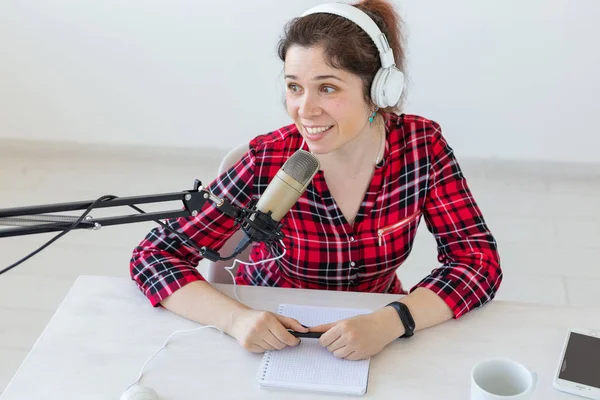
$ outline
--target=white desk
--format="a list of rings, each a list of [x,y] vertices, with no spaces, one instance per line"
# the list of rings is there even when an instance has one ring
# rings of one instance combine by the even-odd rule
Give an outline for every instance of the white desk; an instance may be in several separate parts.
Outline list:
[[[137,376],[142,365],[173,331],[199,326],[160,308],[152,308],[131,280],[120,278],[82,276],[76,282],[1,397],[3,400],[62,399],[118,399],[121,393]],[[468,399],[471,367],[480,359],[492,356],[506,356],[519,361],[539,373],[540,380],[535,399],[578,399],[557,391],[550,384],[567,329],[573,326],[600,328],[600,308],[555,307],[494,301],[489,304],[462,317],[417,333],[413,338],[397,340],[372,359],[367,398],[438,399]],[[341,398],[294,392],[277,392],[259,388],[256,381],[261,355],[250,353],[240,347],[233,338],[208,328],[197,332],[179,335],[149,364],[141,383],[153,387],[163,400],[196,399],[302,399]],[[278,304],[283,302],[314,305],[379,308],[398,296],[386,295],[269,288],[238,287],[238,295],[248,306],[275,311]],[[219,290],[232,295],[232,285],[215,285]]]

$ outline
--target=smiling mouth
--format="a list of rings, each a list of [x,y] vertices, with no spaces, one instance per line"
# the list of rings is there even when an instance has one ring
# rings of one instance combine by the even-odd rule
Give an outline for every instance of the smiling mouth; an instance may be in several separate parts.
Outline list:
[[[332,125],[328,126],[318,127],[309,127],[303,126],[308,136],[318,136],[329,130],[334,126]]]

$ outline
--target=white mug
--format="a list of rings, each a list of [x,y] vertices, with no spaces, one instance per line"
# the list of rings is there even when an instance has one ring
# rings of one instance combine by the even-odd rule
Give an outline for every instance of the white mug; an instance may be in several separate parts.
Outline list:
[[[531,399],[537,384],[537,374],[528,370],[526,367],[512,360],[503,358],[495,358],[481,361],[473,367],[471,375],[471,400],[502,400],[506,399],[517,400],[522,400]]]

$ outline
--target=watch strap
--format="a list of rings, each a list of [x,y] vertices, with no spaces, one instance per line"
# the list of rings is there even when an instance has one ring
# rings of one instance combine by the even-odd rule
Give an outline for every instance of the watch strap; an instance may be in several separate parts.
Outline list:
[[[396,310],[405,330],[405,333],[399,337],[404,338],[408,338],[414,335],[415,324],[412,316],[406,304],[396,301],[388,304],[387,306],[391,306]]]

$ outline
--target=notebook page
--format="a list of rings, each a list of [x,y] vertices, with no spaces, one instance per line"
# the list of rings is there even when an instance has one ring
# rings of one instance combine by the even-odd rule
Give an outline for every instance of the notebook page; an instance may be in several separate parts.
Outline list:
[[[282,350],[265,352],[259,375],[259,380],[262,386],[276,386],[282,388],[316,391],[360,394],[366,392],[370,360],[350,361],[337,358],[318,343],[318,339],[301,338],[302,342],[298,346],[286,348]],[[312,326],[336,321],[357,315],[373,312],[367,309],[336,308],[281,304],[278,310],[279,314],[291,317],[296,319],[306,326]]]

